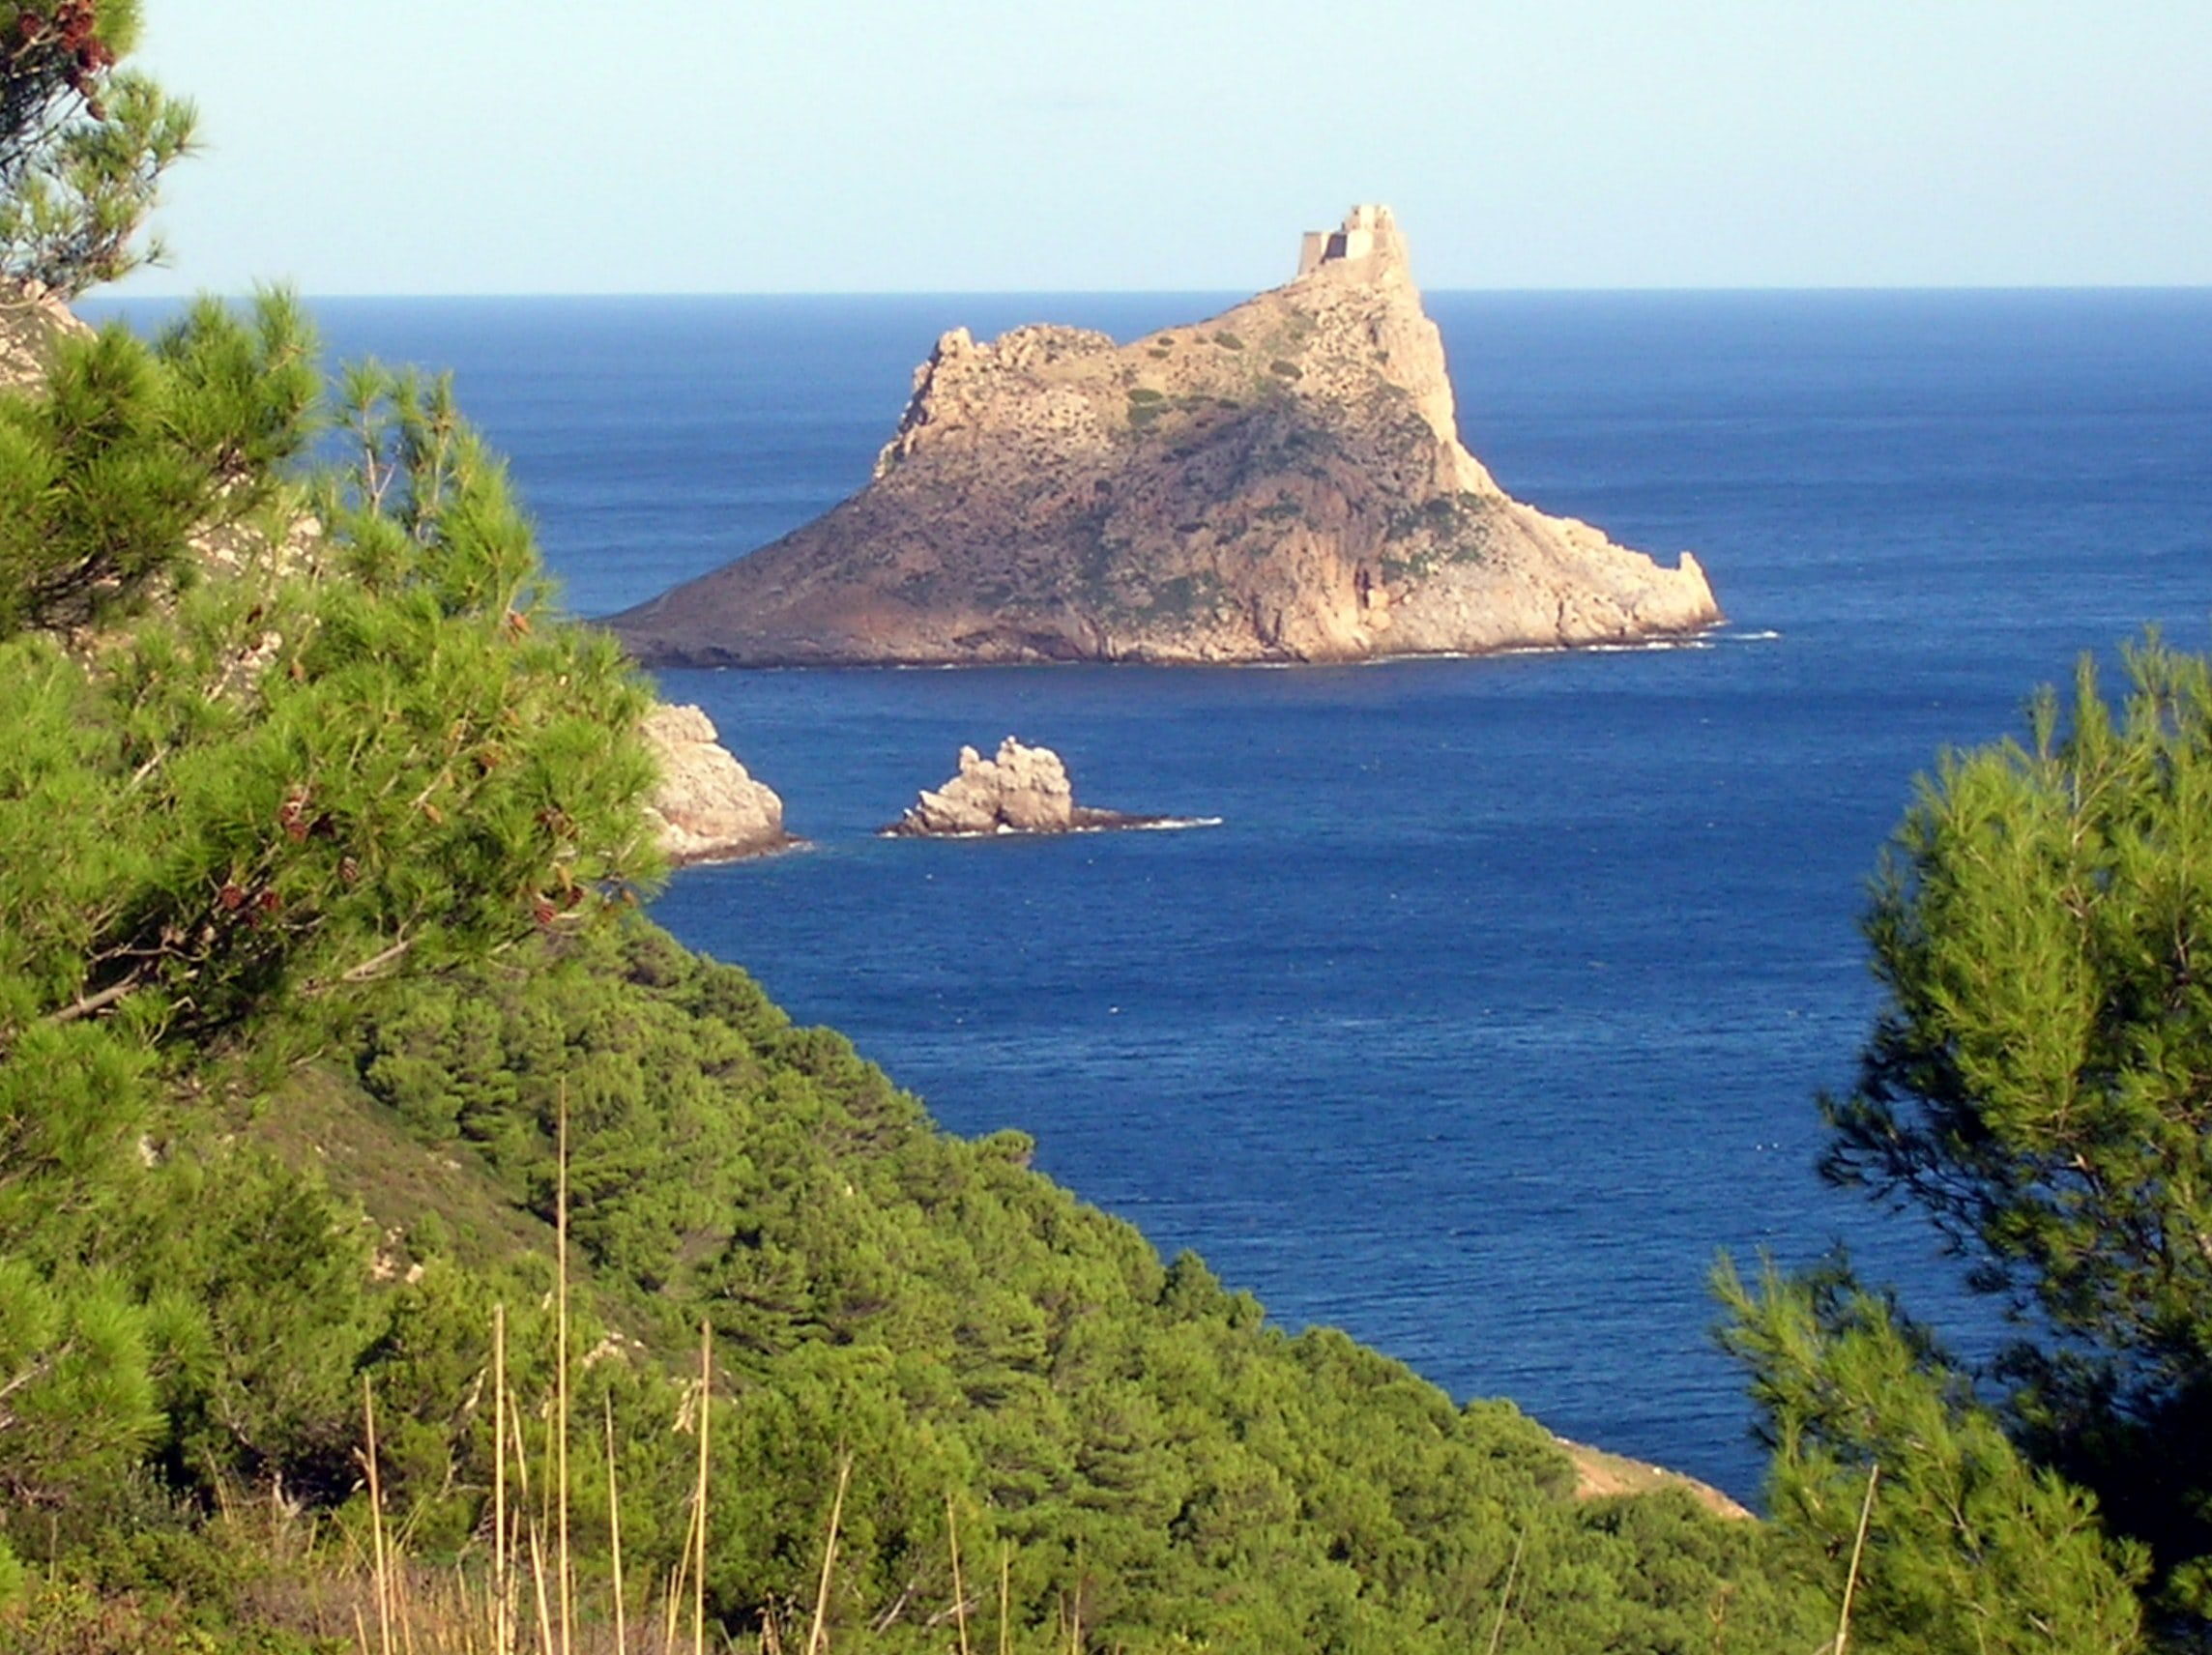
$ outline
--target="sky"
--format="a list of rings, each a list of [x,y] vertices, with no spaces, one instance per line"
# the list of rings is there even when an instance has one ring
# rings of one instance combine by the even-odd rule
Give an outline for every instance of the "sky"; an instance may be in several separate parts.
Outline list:
[[[204,153],[172,172],[159,218],[171,264],[131,277],[124,293],[233,292],[283,280],[311,295],[417,294],[1251,290],[1288,279],[1301,230],[1334,224],[1353,201],[1392,205],[1424,287],[1482,289],[2196,284],[2212,281],[2212,0],[150,0],[138,65],[200,105]]]

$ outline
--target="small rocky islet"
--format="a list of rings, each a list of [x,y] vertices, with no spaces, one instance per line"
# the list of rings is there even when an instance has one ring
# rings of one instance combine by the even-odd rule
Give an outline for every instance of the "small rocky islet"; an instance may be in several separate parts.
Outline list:
[[[937,789],[923,789],[915,804],[882,832],[887,837],[975,837],[1007,834],[1046,834],[1208,825],[1209,820],[1133,814],[1077,804],[1063,760],[1051,748],[1029,745],[1008,735],[992,758],[983,758],[973,745],[960,748],[955,774]]]
[[[960,664],[1034,661],[1316,662],[1629,642],[1692,635],[1723,619],[1702,566],[1687,551],[1673,569],[1580,522],[1548,515],[1508,496],[1460,441],[1441,337],[1412,282],[1405,240],[1387,208],[1360,206],[1336,230],[1306,235],[1295,278],[1200,325],[1163,330],[1122,347],[1104,334],[1066,327],[1025,326],[984,345],[955,328],[916,371],[913,397],[867,488],[788,537],[608,621],[646,665]],[[645,731],[666,771],[657,819],[663,847],[677,864],[734,859],[790,847],[778,798],[721,748],[704,711],[657,709]],[[1077,806],[1057,755],[1008,739],[993,759],[964,747],[958,772],[883,831],[904,838],[1160,827],[1165,821]]]
[[[740,859],[789,848],[800,842],[785,830],[781,797],[756,778],[723,746],[710,715],[697,706],[662,704],[651,708],[639,729],[660,768],[660,781],[648,807],[648,818],[662,853],[677,866]]]

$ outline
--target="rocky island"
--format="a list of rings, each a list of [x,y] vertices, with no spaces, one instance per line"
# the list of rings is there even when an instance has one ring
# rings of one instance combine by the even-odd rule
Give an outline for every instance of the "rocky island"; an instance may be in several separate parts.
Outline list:
[[[960,748],[955,775],[937,789],[925,789],[899,821],[883,830],[891,837],[967,837],[1010,833],[1061,833],[1200,824],[1167,817],[1135,815],[1079,805],[1074,800],[1072,785],[1060,755],[1048,747],[1029,745],[1008,735],[993,758],[985,759],[972,745]]]
[[[917,371],[913,396],[866,488],[787,537],[609,621],[638,657],[653,666],[1062,661],[1320,661],[1596,644],[1689,634],[1722,619],[1705,575],[1688,552],[1670,569],[1581,522],[1548,515],[1508,496],[1459,440],[1440,333],[1423,311],[1401,235],[1386,208],[1355,207],[1338,231],[1307,235],[1295,278],[1209,320],[1118,344],[1104,334],[1053,325],[1018,328],[987,345],[955,329]]]

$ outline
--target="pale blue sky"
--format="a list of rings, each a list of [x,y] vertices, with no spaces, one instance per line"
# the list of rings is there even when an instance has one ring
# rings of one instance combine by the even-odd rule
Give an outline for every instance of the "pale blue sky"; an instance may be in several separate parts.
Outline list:
[[[242,290],[257,279],[289,280],[309,294],[1255,289],[1288,277],[1299,233],[1366,199],[1395,206],[1424,285],[1440,288],[2212,283],[2212,0],[149,0],[145,66],[201,104],[206,153],[175,173],[160,218],[174,260],[123,291]]]

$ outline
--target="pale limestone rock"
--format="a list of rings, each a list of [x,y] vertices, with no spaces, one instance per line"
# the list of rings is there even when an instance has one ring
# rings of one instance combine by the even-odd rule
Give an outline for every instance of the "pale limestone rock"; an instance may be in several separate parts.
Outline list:
[[[37,282],[0,282],[0,389],[19,389],[39,383],[46,373],[55,341],[64,337],[90,337],[94,331],[60,301]]]
[[[1102,334],[1065,327],[1025,326],[985,343],[955,328],[916,372],[913,396],[866,489],[788,537],[612,620],[611,625],[648,665],[972,663],[1036,660],[1316,661],[1609,643],[1690,634],[1723,618],[1702,567],[1685,554],[1674,568],[1509,497],[1461,442],[1441,343],[1411,276],[1405,240],[1386,208],[1356,207],[1338,231],[1309,236],[1296,278],[1214,317],[1119,345]]]
[[[712,719],[698,707],[656,705],[639,727],[662,772],[647,813],[664,853],[677,864],[736,859],[788,847],[793,841],[784,829],[782,801],[772,790],[753,778],[721,744]]]
[[[1078,825],[1072,788],[1062,759],[1049,748],[1029,746],[1008,735],[991,759],[983,759],[972,745],[960,748],[957,773],[938,790],[923,790],[915,804],[889,831],[902,836],[954,836],[1000,832],[1065,832]]]

